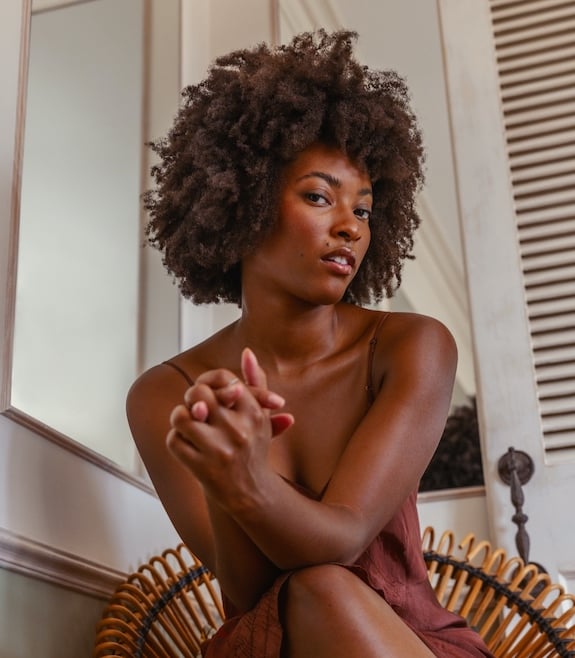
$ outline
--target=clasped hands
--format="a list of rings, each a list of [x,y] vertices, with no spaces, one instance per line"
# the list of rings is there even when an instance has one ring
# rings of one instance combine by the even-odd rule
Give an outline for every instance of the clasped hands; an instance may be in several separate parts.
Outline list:
[[[290,427],[295,420],[291,414],[280,412],[286,402],[282,397],[268,389],[266,374],[259,364],[255,354],[248,347],[242,351],[241,359],[242,381],[232,372],[226,369],[217,369],[208,371],[199,376],[191,387],[186,390],[183,403],[175,407],[170,416],[170,430],[166,441],[171,452],[191,470],[209,493],[225,506],[227,496],[236,496],[239,488],[253,486],[260,473],[267,470],[267,455],[271,438],[280,434]]]

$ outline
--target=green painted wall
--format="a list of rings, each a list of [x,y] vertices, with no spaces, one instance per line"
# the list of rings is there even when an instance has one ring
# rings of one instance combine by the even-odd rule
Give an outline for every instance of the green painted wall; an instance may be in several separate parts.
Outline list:
[[[105,602],[41,581],[0,568],[0,658],[90,658],[94,640],[96,624],[102,613]]]

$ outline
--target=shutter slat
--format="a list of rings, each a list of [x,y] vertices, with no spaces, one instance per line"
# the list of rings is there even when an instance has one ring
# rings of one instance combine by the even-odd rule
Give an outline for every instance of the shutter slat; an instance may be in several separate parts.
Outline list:
[[[514,113],[504,117],[505,125],[506,129],[510,129],[524,125],[535,124],[563,117],[567,117],[572,118],[575,111],[575,98],[570,101],[565,102],[558,106],[554,105],[542,106],[532,110],[525,108],[518,110]]]
[[[574,164],[569,161],[559,161],[515,170],[512,173],[511,179],[514,186],[522,184],[524,182],[535,179],[548,179],[563,175],[573,171]]]
[[[514,43],[510,42],[504,44],[500,41],[496,42],[498,61],[513,58],[516,60],[530,55],[537,50],[542,52],[556,50],[565,47],[570,48],[573,44],[573,34],[565,33],[563,34],[552,34],[538,39],[536,45],[531,41]]]
[[[547,269],[549,270],[557,268],[555,267],[567,266],[573,262],[573,254],[566,252],[561,252],[556,254],[531,257],[528,261],[524,261],[524,272],[532,272],[534,271]]]
[[[551,206],[575,205],[575,189],[567,189],[556,192],[547,192],[534,197],[528,197],[516,200],[516,210],[520,213],[528,210]]]
[[[539,395],[543,414],[554,414],[565,411],[573,413],[575,408],[575,379],[572,380],[562,381],[542,382],[539,386]]]
[[[553,284],[553,286],[538,286],[527,291],[526,294],[527,303],[530,309],[529,316],[532,317],[543,313],[555,311],[559,313],[563,313],[571,309],[575,306],[575,280],[571,280]]]
[[[518,219],[518,224],[520,228],[537,224],[563,220],[563,219],[567,218],[569,219],[575,216],[575,204],[563,206],[539,209],[534,209],[521,213],[521,215]]]
[[[555,348],[568,346],[573,344],[574,341],[573,330],[574,329],[570,328],[562,332],[552,332],[540,334],[534,334],[532,338],[533,349],[550,350]]]
[[[554,75],[548,74],[536,79],[531,78],[520,84],[502,88],[502,100],[505,107],[518,100],[524,102],[526,98],[531,98],[538,101],[559,90],[567,89],[569,99],[574,97],[572,89],[575,82],[575,74],[569,63],[569,70],[561,75]]]
[[[493,14],[493,21],[495,25],[502,20],[524,15],[528,13],[543,12],[564,5],[565,0],[522,0],[522,2],[517,2],[517,0],[491,0],[491,6]]]
[[[542,90],[541,93],[533,94],[525,97],[514,99],[510,99],[504,102],[503,107],[503,111],[506,116],[514,112],[530,110],[541,105],[561,104],[569,102],[573,100],[574,93],[571,87],[566,88],[552,89],[546,91]]]
[[[573,73],[573,62],[568,59],[554,59],[545,63],[540,63],[538,67],[531,66],[509,71],[505,74],[501,73],[500,77],[503,89],[510,92],[515,91],[521,88],[526,84],[530,84],[537,80],[546,79],[555,79],[560,80],[563,76],[567,76]]]
[[[531,322],[532,332],[534,335],[542,332],[562,330],[567,331],[575,329],[575,310],[572,305],[563,310],[557,310],[556,315],[536,316],[532,318]],[[573,336],[575,339],[575,331]]]
[[[561,460],[570,459],[572,455],[573,448],[575,445],[575,426],[565,429],[559,433],[553,433],[543,424],[543,429],[545,433],[545,446],[547,451],[552,451],[565,450],[565,454]]]
[[[562,363],[538,367],[536,368],[537,377],[537,381],[542,384],[546,382],[554,382],[558,380],[562,380],[560,385],[563,387],[564,385],[563,381],[572,377],[573,371],[573,362]],[[575,405],[575,401],[573,401],[573,405]]]
[[[543,335],[549,332],[558,332],[564,334],[570,334],[575,326],[575,311],[573,311],[573,301],[568,299],[563,312],[559,309],[556,315],[550,315],[543,317],[531,317],[532,336]],[[558,302],[556,306],[561,306]]]
[[[571,114],[565,116],[555,117],[541,120],[533,123],[522,124],[515,127],[509,127],[506,131],[508,141],[513,144],[521,141],[530,139],[534,137],[559,133],[564,134],[575,133],[575,115]]]
[[[547,51],[538,51],[534,54],[530,52],[526,53],[521,57],[516,59],[511,59],[499,62],[499,70],[502,79],[506,80],[507,77],[521,72],[525,72],[532,74],[547,66],[552,66],[554,63],[572,60],[575,56],[575,43],[571,40],[565,43],[563,47]]]
[[[575,10],[572,6],[564,6],[549,7],[544,11],[520,15],[508,16],[507,20],[502,21],[500,15],[499,20],[495,24],[494,36],[499,40],[514,32],[519,32],[522,34],[540,34],[544,29],[556,31],[561,28],[561,24],[565,25],[575,21]]]
[[[535,352],[534,357],[535,364],[538,371],[541,369],[542,373],[547,368],[556,368],[564,366],[570,368],[575,366],[575,341],[572,341],[571,344],[561,347],[555,347],[550,350],[541,349]]]
[[[525,259],[547,254],[550,252],[556,252],[568,250],[572,250],[571,258],[575,257],[575,234],[571,233],[570,235],[558,236],[553,235],[537,241],[527,242],[522,245],[520,253]]]
[[[536,135],[520,140],[509,143],[508,153],[512,162],[515,156],[527,152],[547,150],[551,149],[555,147],[571,143],[575,144],[575,130],[570,130],[540,135]]]
[[[540,165],[544,163],[569,160],[575,158],[575,143],[571,143],[535,152],[514,155],[511,161],[512,171],[519,167],[526,167],[534,165]]]
[[[528,273],[524,275],[527,291],[535,290],[539,287],[544,287],[551,286],[565,282],[575,281],[575,263],[571,262],[564,267],[550,270]]]
[[[502,28],[494,35],[496,47],[498,51],[505,55],[508,50],[516,48],[519,46],[525,48],[529,47],[531,51],[541,43],[564,43],[563,38],[571,30],[575,30],[575,16],[572,10],[568,14],[560,23],[554,22],[550,22],[546,23],[541,21],[537,25],[518,30],[507,30]]]
[[[575,295],[573,295],[573,286],[570,295],[563,297],[552,298],[545,301],[536,302],[529,305],[529,317],[532,322],[533,331],[549,330],[558,327],[573,327],[575,330],[575,324],[572,323],[575,318]],[[553,316],[553,322],[544,323],[544,319],[548,316]],[[564,323],[568,323],[571,321],[571,325]]]
[[[547,193],[550,189],[557,189],[575,186],[575,169],[563,175],[555,176],[549,179],[535,179],[514,185],[514,194],[516,198],[523,195],[534,195],[539,193],[543,194]]]
[[[567,413],[562,415],[552,416],[543,416],[542,420],[543,422],[543,427],[545,432],[549,431],[552,432],[562,431],[567,432],[575,431],[575,413]]]
[[[575,233],[575,217],[555,222],[551,222],[534,225],[530,225],[523,227],[519,227],[520,242],[539,240],[544,240],[553,236],[558,236],[571,233]]]

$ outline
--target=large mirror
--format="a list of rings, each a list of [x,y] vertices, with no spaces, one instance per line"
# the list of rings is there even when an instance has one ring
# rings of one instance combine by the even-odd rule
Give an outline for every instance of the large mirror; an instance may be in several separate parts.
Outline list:
[[[179,86],[179,1],[164,0],[152,20],[152,0],[32,0],[27,75],[22,91],[25,96],[19,213],[14,218],[14,280],[12,306],[13,335],[6,351],[10,354],[4,413],[112,470],[139,478],[140,469],[125,417],[124,402],[128,388],[145,363],[142,292],[142,281],[149,273],[142,259],[142,220],[140,199],[149,166],[145,145],[150,129],[161,132],[149,102],[152,64],[153,20],[173,31],[170,43],[157,49],[170,49],[172,90],[162,98],[170,98],[169,121],[177,105]]]
[[[14,285],[11,289],[13,332],[3,352],[8,355],[3,387],[3,412],[51,438],[123,474],[139,475],[139,465],[125,420],[124,401],[128,387],[140,370],[178,350],[178,305],[176,292],[167,279],[161,284],[150,273],[162,273],[158,256],[142,248],[140,193],[146,187],[149,164],[144,142],[165,133],[178,104],[180,56],[178,34],[181,21],[179,0],[33,0],[23,119],[22,180],[19,212],[15,213]],[[269,0],[277,4],[280,41],[286,41],[297,32],[321,26],[329,30],[345,27],[359,31],[359,57],[371,67],[396,69],[407,78],[427,145],[427,186],[419,201],[424,222],[417,238],[415,261],[407,263],[402,290],[390,303],[393,309],[412,309],[441,318],[456,336],[460,355],[454,405],[463,404],[474,395],[474,377],[453,167],[437,5],[416,0],[356,0],[353,6],[340,0]]]

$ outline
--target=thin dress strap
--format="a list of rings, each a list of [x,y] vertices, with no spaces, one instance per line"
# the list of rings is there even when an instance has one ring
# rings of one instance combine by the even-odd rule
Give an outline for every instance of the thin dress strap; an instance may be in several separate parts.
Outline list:
[[[366,390],[368,398],[368,405],[371,406],[375,399],[375,394],[373,380],[373,361],[378,338],[379,331],[384,322],[390,314],[390,312],[384,312],[378,320],[375,327],[372,338],[369,343],[368,362]]]
[[[168,360],[161,363],[171,366],[173,368],[181,374],[189,385],[191,386],[195,383],[194,382],[190,376],[179,366],[171,360]]]

